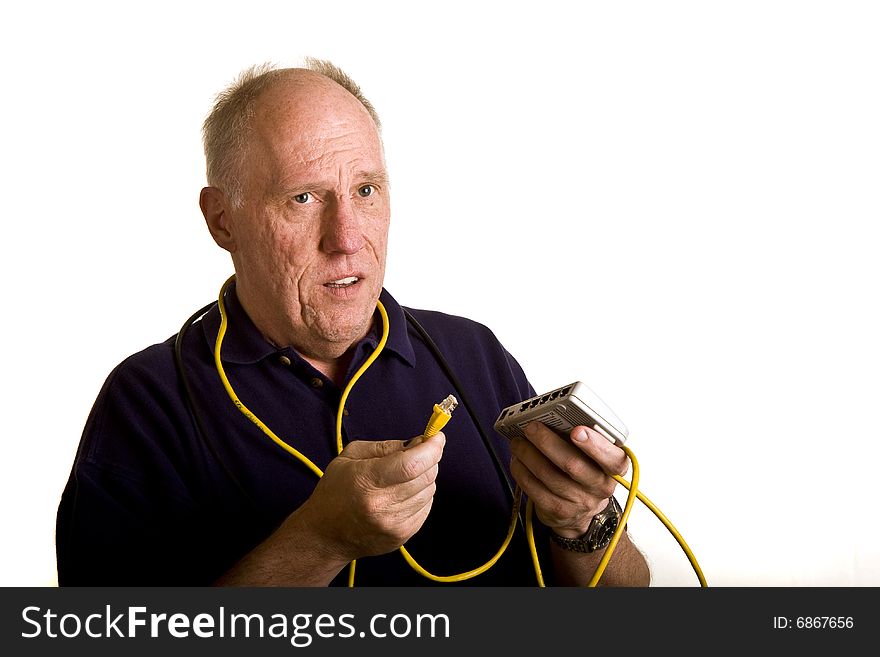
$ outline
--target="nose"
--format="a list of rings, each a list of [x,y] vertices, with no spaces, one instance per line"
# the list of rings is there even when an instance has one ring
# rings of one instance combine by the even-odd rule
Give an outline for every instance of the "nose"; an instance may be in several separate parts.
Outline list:
[[[365,241],[361,228],[361,222],[349,197],[341,197],[337,196],[327,209],[324,222],[321,244],[322,250],[328,253],[335,253],[347,255],[353,255],[364,247]]]

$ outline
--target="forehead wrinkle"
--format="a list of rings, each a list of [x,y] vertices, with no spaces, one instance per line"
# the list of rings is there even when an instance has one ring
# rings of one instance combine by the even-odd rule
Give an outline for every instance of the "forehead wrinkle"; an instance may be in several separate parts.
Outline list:
[[[333,147],[334,142],[360,143],[381,153],[381,140],[371,119],[332,104],[326,106],[326,111],[318,112],[319,103],[315,102],[309,107],[304,109],[293,106],[268,108],[261,120],[257,122],[257,130],[265,143],[283,149],[315,150],[320,152]]]
[[[388,180],[387,172],[381,159],[374,164],[369,161],[375,158],[361,156],[356,147],[332,152],[318,152],[315,157],[310,158],[298,151],[290,157],[281,156],[276,158],[277,167],[273,167],[276,186],[291,188],[331,189],[341,185],[346,188],[352,181],[385,184]],[[339,158],[338,156],[349,151],[353,152],[350,157]]]
[[[332,166],[334,157],[344,156],[346,162],[375,160],[384,167],[384,154],[380,142],[371,135],[356,129],[334,134],[323,134],[313,129],[299,130],[297,126],[291,126],[276,136],[270,133],[260,136],[262,145],[274,160],[279,163],[291,161],[307,167],[312,166],[320,167],[325,165],[321,160],[329,160]]]

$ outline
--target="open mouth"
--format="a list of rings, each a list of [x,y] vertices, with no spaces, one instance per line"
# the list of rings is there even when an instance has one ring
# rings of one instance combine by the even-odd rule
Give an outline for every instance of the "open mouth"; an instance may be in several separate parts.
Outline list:
[[[336,289],[341,289],[353,286],[354,285],[359,282],[360,278],[356,276],[351,276],[343,278],[337,280],[326,283],[325,287]]]

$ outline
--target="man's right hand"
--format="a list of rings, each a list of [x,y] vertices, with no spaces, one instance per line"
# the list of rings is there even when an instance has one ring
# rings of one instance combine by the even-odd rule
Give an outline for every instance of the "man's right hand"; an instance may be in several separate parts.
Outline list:
[[[330,462],[309,499],[284,520],[275,532],[246,555],[215,583],[222,585],[273,586],[325,586],[351,561],[362,557],[386,553],[398,548],[419,530],[430,512],[436,487],[435,481],[446,438],[441,432],[426,440],[353,441],[344,448],[341,454]]]
[[[394,551],[402,545],[419,530],[430,512],[436,487],[435,480],[446,439],[442,432],[427,440],[414,439],[409,444],[399,440],[377,441],[354,441],[348,444],[338,456],[330,462],[311,496],[296,513],[309,529],[322,538],[327,552],[345,561]]]

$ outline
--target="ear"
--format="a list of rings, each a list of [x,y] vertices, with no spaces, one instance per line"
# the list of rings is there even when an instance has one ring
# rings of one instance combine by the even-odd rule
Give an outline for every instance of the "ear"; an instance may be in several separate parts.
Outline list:
[[[229,204],[223,192],[215,187],[206,187],[201,190],[199,204],[209,230],[216,244],[231,253],[235,253],[236,247],[234,238],[230,229],[231,215]]]

